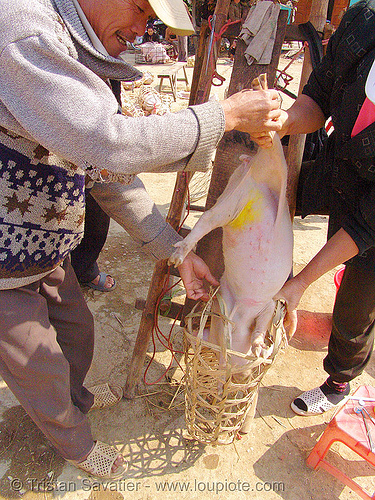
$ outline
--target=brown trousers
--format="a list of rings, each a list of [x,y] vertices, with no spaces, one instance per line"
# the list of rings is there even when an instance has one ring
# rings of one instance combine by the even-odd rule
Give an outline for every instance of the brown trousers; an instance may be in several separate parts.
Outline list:
[[[93,318],[87,306],[69,260],[65,259],[64,263],[43,279],[18,289],[0,290],[0,374],[20,403],[48,439],[64,458],[78,461],[92,448],[93,440],[86,415],[93,402],[93,395],[83,387],[83,382],[91,364],[93,354],[94,332]]]

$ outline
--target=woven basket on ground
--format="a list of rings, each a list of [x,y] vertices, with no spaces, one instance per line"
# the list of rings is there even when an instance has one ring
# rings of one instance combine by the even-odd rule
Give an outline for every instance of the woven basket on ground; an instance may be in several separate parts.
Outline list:
[[[249,427],[254,416],[260,382],[273,361],[285,336],[283,321],[285,314],[285,306],[283,302],[277,301],[271,325],[267,333],[267,349],[263,356],[247,355],[229,349],[233,323],[227,316],[223,299],[215,293],[202,311],[197,312],[197,305],[185,319],[184,339],[185,345],[185,414],[187,429],[191,437],[205,443],[218,444],[229,444],[235,439],[239,431]],[[223,338],[220,346],[202,339],[207,324],[214,316],[222,322]],[[242,363],[238,364],[238,358],[242,358]]]

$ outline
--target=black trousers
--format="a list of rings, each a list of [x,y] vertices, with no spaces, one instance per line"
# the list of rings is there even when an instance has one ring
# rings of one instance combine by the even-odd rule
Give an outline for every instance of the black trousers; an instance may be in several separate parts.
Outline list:
[[[359,268],[349,262],[346,266],[342,281],[336,297],[333,314],[332,326],[327,355],[324,361],[324,369],[336,382],[347,382],[361,374],[370,359],[374,344],[375,316],[375,275]]]
[[[375,320],[375,247],[372,247],[363,254],[355,257],[346,263],[346,267],[340,287],[337,294],[333,312],[333,321],[327,356],[324,361],[324,369],[338,382],[347,382],[361,374],[370,359],[374,342]],[[330,215],[328,233],[328,238],[332,236],[341,226],[343,219],[349,210],[348,206],[338,193],[332,192],[330,203]]]
[[[108,233],[110,222],[110,218],[101,208],[92,196],[89,191],[86,191],[86,208],[85,219],[84,236],[79,245],[71,253],[71,263],[79,282],[86,283],[95,279],[99,273],[99,268],[97,262],[100,253],[105,243]]]

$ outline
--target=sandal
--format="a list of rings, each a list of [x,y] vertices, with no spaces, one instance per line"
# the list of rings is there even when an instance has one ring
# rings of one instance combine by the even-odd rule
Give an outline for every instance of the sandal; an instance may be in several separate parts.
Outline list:
[[[76,467],[83,470],[89,474],[101,478],[116,479],[122,477],[127,470],[129,464],[125,461],[121,466],[117,467],[116,471],[112,472],[112,466],[119,457],[124,457],[121,453],[117,451],[114,447],[100,441],[96,441],[93,448],[88,455],[85,460],[82,461],[66,460]]]
[[[320,387],[318,387],[307,391],[303,393],[291,403],[291,408],[296,414],[306,416],[318,415],[323,413],[334,408],[338,408],[347,401],[347,396],[343,396],[341,400],[335,404],[329,401],[326,396],[323,392]]]
[[[107,277],[111,275],[108,274],[100,271],[99,276],[99,280],[97,284],[95,284],[91,281],[92,282],[85,282],[84,285],[96,290],[103,292],[108,292],[114,290],[116,286],[116,282],[113,277],[114,282],[112,286],[108,288],[108,287],[105,286],[105,282]]]
[[[107,408],[115,405],[122,399],[123,395],[123,391],[121,387],[115,386],[110,386],[106,383],[100,385],[94,386],[88,389],[94,396],[94,401],[92,406],[90,410]]]

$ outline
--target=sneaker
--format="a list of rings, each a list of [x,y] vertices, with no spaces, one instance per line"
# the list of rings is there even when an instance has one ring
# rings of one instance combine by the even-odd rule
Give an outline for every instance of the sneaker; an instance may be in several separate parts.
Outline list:
[[[334,408],[338,408],[345,403],[350,391],[350,387],[349,383],[344,384],[340,384],[340,390],[336,389],[326,381],[324,384],[319,387],[310,390],[303,393],[291,403],[291,407],[294,412],[299,415],[308,416],[321,414]]]

